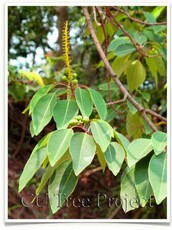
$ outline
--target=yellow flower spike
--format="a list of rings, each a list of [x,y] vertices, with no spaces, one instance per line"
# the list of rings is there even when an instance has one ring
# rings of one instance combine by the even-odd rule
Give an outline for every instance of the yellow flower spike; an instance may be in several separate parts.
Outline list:
[[[66,21],[64,26],[62,40],[63,57],[64,59],[66,70],[68,77],[69,81],[72,81],[73,77],[72,76],[71,58],[70,53],[71,55],[70,45],[69,36],[68,21]]]

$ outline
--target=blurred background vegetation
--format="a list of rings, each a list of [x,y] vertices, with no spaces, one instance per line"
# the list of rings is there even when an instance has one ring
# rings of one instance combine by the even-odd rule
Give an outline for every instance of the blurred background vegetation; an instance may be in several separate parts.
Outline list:
[[[100,170],[91,175],[81,177],[73,196],[81,198],[86,197],[90,198],[92,201],[90,208],[84,208],[64,207],[57,213],[52,216],[49,212],[49,207],[45,189],[43,194],[39,198],[38,205],[33,204],[33,207],[24,207],[21,202],[21,196],[25,197],[25,203],[29,206],[38,183],[43,172],[39,171],[26,189],[20,194],[18,194],[18,179],[29,156],[34,146],[42,136],[56,127],[51,122],[38,137],[31,138],[29,129],[30,117],[22,112],[27,106],[32,96],[40,87],[40,83],[38,79],[20,74],[20,70],[33,71],[39,74],[45,84],[50,84],[56,81],[60,81],[64,71],[64,64],[62,58],[62,31],[65,20],[69,20],[70,32],[70,38],[72,53],[72,64],[73,68],[78,75],[78,79],[81,84],[88,85],[99,90],[102,95],[108,100],[107,74],[98,54],[85,24],[85,19],[81,7],[13,6],[8,6],[8,93],[9,97],[8,104],[8,129],[9,159],[8,163],[9,185],[8,202],[9,200],[9,218],[16,219],[60,218],[93,219],[103,219],[107,218],[122,219],[153,219],[166,218],[165,211],[165,203],[158,206],[153,201],[153,207],[146,206],[125,214],[120,207],[109,207],[107,200],[102,199],[101,208],[97,208],[97,194],[105,194],[109,197],[119,197],[120,187],[120,174],[115,178],[107,168],[104,175]],[[157,83],[150,73],[147,77],[147,80],[142,87],[142,92],[134,95],[137,100],[145,106],[150,108],[162,115],[166,117],[166,75],[159,73]],[[129,127],[135,125],[131,117],[127,116],[128,110],[128,106],[125,102],[108,109],[109,114],[107,120],[112,126],[132,139],[132,133],[139,129],[146,128],[145,124],[137,122],[136,127]],[[129,7],[125,6],[122,9],[141,20],[144,20],[143,11],[150,13],[156,11],[157,15],[157,21],[166,21],[166,11],[165,6],[158,15],[158,8],[153,6],[145,7],[138,6],[134,7]],[[160,30],[155,36],[151,29],[146,32],[151,44],[151,40],[155,42],[153,48],[160,51],[166,66],[166,49],[160,46],[166,43],[166,29]],[[131,22],[127,16],[117,11],[116,15],[121,22],[129,31],[133,30],[144,31],[144,26]],[[106,20],[105,23],[107,32],[108,44],[116,35],[120,36],[120,31]],[[97,25],[92,14],[93,24],[102,47],[106,49],[105,39],[102,27]],[[111,100],[118,100],[123,97],[116,86],[112,81],[111,86]],[[166,131],[166,125],[157,122],[155,117],[154,122],[162,131]],[[122,83],[127,87],[125,74],[122,74],[121,79]],[[90,167],[93,168],[100,165],[95,159]],[[114,57],[107,56],[113,63]],[[127,118],[128,119],[128,128],[126,126]],[[143,102],[143,95],[145,99]],[[137,120],[135,116],[134,121]]]

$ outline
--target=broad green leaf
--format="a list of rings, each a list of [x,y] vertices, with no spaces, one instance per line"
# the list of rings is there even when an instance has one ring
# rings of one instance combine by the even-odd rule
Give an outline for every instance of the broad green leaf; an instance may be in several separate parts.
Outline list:
[[[34,95],[31,100],[29,104],[29,114],[30,114],[32,113],[35,106],[41,97],[42,97],[47,94],[52,87],[52,85],[46,85],[42,87],[34,94]]]
[[[119,144],[122,145],[123,148],[126,154],[127,154],[127,150],[130,143],[128,139],[123,135],[120,133],[116,131],[114,131],[114,135]]]
[[[148,12],[143,12],[146,18],[147,22],[152,23],[156,23],[156,19],[154,18],[153,14],[152,14]]]
[[[129,38],[127,37],[118,37],[120,38],[116,38],[110,42],[112,43],[109,44],[108,51],[108,52],[112,51],[116,51],[116,50],[120,45],[131,44],[131,42]]]
[[[75,92],[76,100],[78,106],[84,118],[85,116],[89,117],[92,112],[93,108],[93,103],[91,99],[91,97],[89,93],[86,89],[77,88]]]
[[[157,156],[155,155],[153,155],[150,161],[148,170],[149,178],[154,194],[155,198],[157,204],[159,204],[166,198],[167,194],[167,156],[165,152],[163,152]]]
[[[79,175],[92,161],[95,155],[96,149],[96,145],[92,137],[89,135],[88,134],[79,132],[80,133],[75,133],[72,138],[70,143],[69,150],[73,163],[73,167],[75,174],[75,175]]]
[[[105,120],[107,116],[107,109],[106,104],[103,98],[100,93],[90,88],[89,89],[89,90],[91,97],[92,100],[94,105],[95,105],[97,111],[100,117],[100,119]]]
[[[136,60],[132,62],[128,67],[126,73],[127,77],[127,81],[130,92],[135,91],[133,90],[138,89],[139,86],[145,81],[146,73],[145,69],[141,62],[138,60]]]
[[[131,44],[123,44],[125,45],[121,45],[116,49],[115,54],[117,56],[121,56],[129,54],[136,50],[134,46]]]
[[[149,153],[152,151],[153,147],[152,148],[152,143],[150,139],[143,138],[139,138],[139,139],[134,140],[129,144],[127,154],[127,158],[128,166],[130,167],[137,163],[138,161],[144,157]]]
[[[151,97],[149,93],[145,92],[141,92],[141,94],[146,101],[149,102]]]
[[[115,134],[113,134],[113,130],[111,126],[106,122],[102,120],[95,120],[90,123],[91,129],[91,131],[93,135],[93,137],[97,144],[99,145],[103,152],[105,152],[107,148],[111,141],[111,137]]]
[[[128,135],[131,137],[134,137],[134,139],[141,137],[143,130],[143,120],[138,113],[133,114],[130,112],[128,112],[127,117],[126,127]]]
[[[71,138],[72,138],[73,134],[73,130],[71,129],[59,129],[61,130],[54,131],[51,135],[47,144],[48,152],[48,156],[51,166],[54,166],[57,161],[64,155],[67,150],[69,146]]]
[[[138,195],[140,199],[140,204],[143,208],[149,200],[151,195],[153,194],[152,187],[151,187],[148,175],[148,167],[150,159],[150,155],[149,155],[145,157],[138,162],[137,163],[135,167],[134,176],[135,174],[135,183]]]
[[[132,103],[128,100],[127,99],[127,104],[129,109],[132,115],[133,114],[134,114],[138,111]]]
[[[104,154],[99,146],[100,145],[96,145],[96,150],[97,156],[103,171],[104,173],[106,166],[106,162]]]
[[[30,123],[29,130],[32,138],[35,134],[34,133],[33,125],[33,121],[31,121]]]
[[[43,176],[42,177],[38,187],[36,190],[36,195],[38,195],[42,190],[51,176],[52,176],[56,168],[63,162],[67,160],[71,159],[69,152],[67,151],[56,163],[53,167],[50,164],[47,168]]]
[[[46,145],[49,137],[49,135],[47,135],[41,139],[35,147],[32,152],[24,168],[19,180],[19,192],[24,188],[37,171],[41,166],[45,159],[47,155],[47,149]]]
[[[130,59],[128,62],[129,55],[124,55],[126,56],[120,56],[116,57],[112,64],[112,67],[115,73],[119,78],[125,70],[126,70],[128,66],[131,62]]]
[[[121,186],[120,197],[123,202],[122,203],[122,207],[125,213],[139,207],[139,198],[136,190],[135,183],[134,172],[135,168],[133,167],[129,168],[128,166],[123,172],[122,176],[121,177]]]
[[[66,199],[71,195],[75,188],[77,183],[78,179],[75,175],[73,169],[71,161],[70,160],[64,162],[58,166],[50,180],[48,187],[48,195],[50,203],[50,206],[53,213],[57,212],[62,206]]]
[[[135,32],[133,33],[133,37],[138,44],[141,45],[146,42],[147,42],[147,38],[144,34],[143,36],[143,33]]]
[[[145,58],[147,64],[151,73],[155,80],[156,86],[158,84],[157,69],[156,58],[158,57],[154,58],[156,57],[151,57],[149,58]]]
[[[165,150],[165,148],[167,144],[167,134],[163,132],[158,131],[154,133],[153,134],[151,138],[152,142],[152,144],[153,148],[156,155],[158,155]]]
[[[122,164],[125,156],[125,153],[123,147],[116,142],[111,142],[104,154],[108,167],[112,172],[115,176],[117,175],[120,170]]]
[[[32,116],[32,120],[34,133],[36,135],[38,135],[43,129],[50,121],[52,117],[52,112],[54,107],[56,103],[56,94],[54,93],[50,93],[40,98],[33,110]]]
[[[78,112],[78,108],[76,102],[73,100],[61,100],[57,102],[53,110],[53,116],[56,123],[58,129],[63,129],[67,128],[71,120],[75,118],[77,116]]]

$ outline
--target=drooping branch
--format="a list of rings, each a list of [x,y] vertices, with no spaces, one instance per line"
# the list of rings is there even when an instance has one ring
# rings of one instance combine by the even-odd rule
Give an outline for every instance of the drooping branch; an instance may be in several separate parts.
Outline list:
[[[165,25],[168,23],[166,22],[152,23],[145,22],[135,18],[131,16],[130,15],[129,13],[125,11],[118,7],[114,6],[111,7],[118,11],[124,14],[131,20],[140,24],[147,26],[154,26]]]
[[[98,40],[93,27],[87,7],[83,7],[83,12],[85,16],[89,30],[95,45],[100,56],[105,65],[106,68],[114,81],[120,90],[126,98],[127,99],[132,103],[135,108],[139,111],[143,118],[151,128],[154,132],[158,130],[156,127],[149,118],[146,113],[145,110],[132,96],[123,85],[119,79],[118,79],[111,66]]]

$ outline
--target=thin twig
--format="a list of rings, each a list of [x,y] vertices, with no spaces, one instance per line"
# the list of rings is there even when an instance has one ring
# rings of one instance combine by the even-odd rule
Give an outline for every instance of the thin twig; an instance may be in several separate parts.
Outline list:
[[[143,118],[147,121],[148,125],[150,126],[153,131],[157,131],[158,130],[154,124],[150,121],[147,115],[144,110],[146,110],[136,101],[135,100],[126,89],[121,82],[117,77],[117,76],[114,72],[110,64],[105,55],[104,51],[103,51],[101,46],[98,40],[93,27],[87,7],[83,7],[83,11],[87,22],[88,26],[89,29],[93,40],[99,54],[101,58],[109,72],[112,78],[120,90],[123,94],[123,95],[127,95],[127,98],[141,114]]]
[[[153,111],[149,109],[147,109],[144,111],[148,114],[150,114],[155,117],[156,117],[160,120],[167,122],[167,119]]]
[[[123,98],[119,100],[107,103],[106,104],[106,105],[110,105],[117,104],[124,102],[127,98],[127,94],[125,94]]]
[[[93,174],[98,171],[102,170],[102,168],[100,165],[99,167],[91,169],[87,171],[83,174],[82,175],[82,176],[87,177],[91,175],[92,174]]]
[[[165,25],[168,23],[166,22],[152,23],[145,22],[138,19],[132,17],[132,15],[131,17],[129,13],[125,11],[118,7],[114,6],[111,7],[118,11],[124,14],[131,20],[140,24],[142,24],[146,26],[154,26]]]
[[[111,13],[108,7],[106,7],[108,13],[110,17],[110,18],[114,20],[118,28],[121,29],[121,30],[130,40],[136,49],[142,56],[149,57],[149,55],[147,55],[147,54],[143,52],[143,50],[142,46],[139,45],[132,37],[124,28],[115,18]]]

